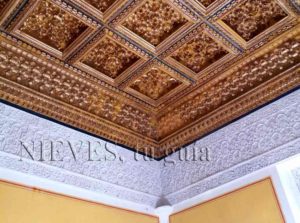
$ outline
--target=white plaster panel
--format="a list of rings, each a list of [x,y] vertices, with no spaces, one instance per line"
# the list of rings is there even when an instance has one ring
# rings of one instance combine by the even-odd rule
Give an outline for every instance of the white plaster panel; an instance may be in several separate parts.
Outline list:
[[[179,161],[179,151],[167,159],[175,164],[162,166],[162,186],[166,199],[172,204],[180,202],[250,173],[294,155],[300,153],[300,89],[244,117],[197,141],[192,145],[188,146],[188,150],[193,147],[200,148],[208,148],[210,160],[209,162],[191,161]]]
[[[187,148],[208,148],[210,161],[180,161],[178,151],[165,160],[157,161],[143,161],[144,156],[138,155],[139,161],[135,161],[133,152],[112,144],[108,143],[108,148],[114,151],[123,161],[118,160],[103,162],[95,162],[87,161],[87,144],[80,145],[79,141],[86,142],[101,142],[101,148],[105,146],[105,141],[99,139],[39,117],[7,105],[0,102],[0,167],[11,169],[24,173],[98,192],[154,207],[161,200],[160,196],[163,194],[165,203],[173,205],[193,197],[248,174],[292,156],[300,152],[300,89],[282,98],[197,141]],[[71,141],[76,150],[77,161],[73,161],[71,151],[67,149],[62,151],[63,161],[48,161],[40,162],[30,160],[28,155],[20,162],[20,140],[28,143],[32,140],[37,141]],[[299,173],[294,171],[295,178],[299,179]],[[102,149],[98,155],[103,155]]]
[[[107,144],[109,149],[117,155],[117,159],[103,149],[105,141],[42,118],[2,103],[0,105],[0,166],[18,170],[22,172],[43,177],[105,193],[111,194],[126,199],[149,204],[154,205],[156,197],[161,194],[160,171],[161,162],[155,161],[144,161],[143,155],[137,155],[139,161],[135,160],[133,152],[110,143]],[[47,160],[42,162],[36,161],[31,161],[29,155],[23,151],[24,160],[19,162],[21,148],[20,139],[30,148],[32,140],[36,142],[43,141],[46,146],[46,155],[49,154],[49,145],[50,140],[54,142],[62,141],[64,143],[57,157],[64,159],[61,161],[51,161]],[[88,161],[88,146],[87,142],[91,142],[92,148],[98,150],[97,158],[106,155],[113,161]],[[67,148],[67,142],[71,142],[76,153],[76,162],[73,158],[71,150]],[[12,153],[13,157],[4,156]],[[49,167],[55,167],[53,170]],[[102,145],[99,146],[98,142]],[[122,161],[118,158],[121,157]]]

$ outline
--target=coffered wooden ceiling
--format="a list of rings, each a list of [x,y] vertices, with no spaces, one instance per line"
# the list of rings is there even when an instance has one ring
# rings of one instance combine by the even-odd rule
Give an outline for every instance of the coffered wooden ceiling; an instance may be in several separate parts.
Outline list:
[[[0,0],[1,43],[0,48],[0,96],[3,100],[8,101],[99,136],[157,158],[163,157],[187,144],[288,91],[299,86],[300,36],[300,26],[299,21],[300,3],[296,0],[94,0]]]

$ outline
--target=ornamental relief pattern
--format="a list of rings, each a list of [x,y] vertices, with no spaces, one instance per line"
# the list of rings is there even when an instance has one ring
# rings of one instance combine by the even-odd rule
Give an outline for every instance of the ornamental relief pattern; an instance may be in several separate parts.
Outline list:
[[[208,88],[204,88],[202,92],[193,98],[177,107],[171,108],[169,112],[158,119],[159,126],[158,131],[159,138],[163,138],[168,135],[202,116],[207,114],[220,106],[244,93],[284,71],[300,62],[300,35],[290,39],[282,44],[274,50],[270,52],[250,63],[246,64],[237,71],[216,82]]]
[[[135,63],[139,58],[137,55],[128,50],[124,47],[112,40],[106,37],[104,37],[94,49],[85,56],[82,60],[83,63],[110,77],[114,79],[120,75],[124,71],[129,67]]]
[[[31,88],[37,91],[55,98],[82,108],[86,107],[88,104],[90,95],[96,94],[96,89],[92,87],[87,84],[84,84],[74,80],[67,75],[64,74],[55,69],[50,69],[42,64],[36,61],[29,59],[24,56],[11,52],[1,46],[0,49],[0,68],[1,72],[0,75],[10,80],[21,84]]]
[[[163,193],[168,195],[168,200],[172,203],[176,203],[182,201],[246,175],[283,160],[294,155],[299,154],[300,150],[299,144],[300,140],[299,122],[300,120],[300,90],[297,90],[274,102],[222,128],[186,147],[189,152],[194,148],[209,148],[210,154],[210,162],[180,162],[178,152],[172,155],[167,159],[174,160],[175,165],[164,167],[162,171],[163,187]]]
[[[140,77],[136,79],[130,87],[135,90],[149,97],[154,100],[156,100],[160,98],[164,95],[177,87],[181,84],[181,82],[163,71],[158,68],[152,68],[147,72]]]
[[[52,3],[46,0],[42,0],[39,4],[26,20],[20,29],[23,32],[61,51],[65,50],[69,45],[87,29],[87,25],[75,18],[71,15]]]
[[[162,0],[147,0],[137,11],[129,15],[129,17],[124,21],[122,25],[133,32],[140,36],[144,39],[152,44],[152,45],[157,46],[174,32],[188,21],[179,13],[173,9],[171,5]]]
[[[171,57],[184,65],[196,73],[200,73],[199,72],[215,62],[225,56],[228,52],[224,49],[210,37],[202,31],[202,32],[197,34],[193,40],[183,46],[172,54]]]
[[[99,90],[90,84],[79,81],[56,69],[52,69],[36,61],[9,51],[3,47],[0,47],[0,76],[35,90],[49,96],[65,102],[72,105],[95,114],[108,120],[117,123],[134,131],[141,132],[149,137],[155,138],[156,136],[154,127],[149,125],[151,121],[151,116],[131,106],[124,103],[117,99],[103,93],[99,93]]]
[[[151,138],[157,138],[156,130],[154,125],[154,121],[151,116],[129,105],[125,104],[118,100],[114,98],[104,94],[100,94],[96,95],[92,95],[90,98],[90,103],[87,109],[88,111],[111,121],[125,127],[129,128],[134,131],[142,134],[147,136]]]
[[[250,97],[253,88],[263,91],[265,85],[275,86],[278,76],[284,80],[292,79],[294,83],[279,83],[277,88],[269,93],[275,97],[291,89],[296,81],[295,70],[299,63],[299,35],[299,15],[289,2],[273,0],[254,1],[246,0],[219,1],[215,0],[131,0],[107,0],[103,1],[87,0],[66,1],[62,0],[11,0],[0,17],[1,34],[0,63],[0,84],[4,90],[0,90],[1,98],[39,112],[43,110],[49,116],[66,111],[60,118],[63,122],[132,148],[137,145],[156,148],[153,156],[160,157],[163,150],[169,151],[167,147],[190,142],[196,133],[211,131],[223,122],[222,116],[209,116],[219,112],[228,111],[227,123],[248,111],[247,103],[236,99]],[[8,0],[0,0],[0,10],[7,4]],[[253,108],[262,104],[253,99]],[[231,110],[232,103],[236,105],[236,113]],[[265,102],[272,100],[272,96],[264,97]],[[60,102],[65,106],[59,110]],[[44,104],[48,99],[48,107]],[[23,90],[17,90],[18,86]]]
[[[240,5],[229,14],[222,19],[228,25],[236,32],[247,41],[251,40],[251,39],[278,22],[287,16],[287,14],[278,4],[275,0],[248,0]]]

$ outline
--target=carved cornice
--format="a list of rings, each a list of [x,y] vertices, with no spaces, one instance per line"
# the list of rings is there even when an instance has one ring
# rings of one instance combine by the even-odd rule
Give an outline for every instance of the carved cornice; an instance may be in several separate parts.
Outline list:
[[[128,144],[124,141],[132,142],[130,147],[135,148],[139,145],[147,145],[152,147],[156,145],[155,141],[151,139],[155,137],[154,129],[150,125],[139,130],[137,129],[128,134],[127,129],[108,121],[110,119],[119,120],[124,125],[132,125],[132,128],[139,128],[141,123],[148,125],[152,119],[150,115],[114,98],[102,90],[97,89],[96,85],[73,74],[58,65],[54,65],[50,62],[46,62],[32,55],[13,46],[2,38],[1,45],[1,88],[2,94],[1,98],[5,99],[38,112],[67,123],[122,144]],[[140,140],[132,140],[136,137],[140,138]],[[132,139],[131,134],[136,135]],[[134,119],[136,123],[131,123]],[[151,131],[146,133],[144,130]],[[109,133],[114,133],[110,136],[109,137]],[[150,139],[147,139],[146,134]],[[150,142],[145,144],[146,141]]]
[[[273,6],[268,11],[260,4],[253,6],[247,1],[236,0],[230,1],[183,1],[171,0],[160,2],[145,0],[108,2],[106,9],[97,8],[102,13],[97,17],[90,4],[83,12],[80,0],[72,2],[56,0],[30,0],[21,7],[19,0],[14,0],[3,8],[4,15],[1,21],[7,20],[1,39],[0,69],[2,98],[53,118],[158,158],[192,141],[289,90],[299,85],[299,45],[299,16],[287,1],[268,0],[268,5]],[[258,15],[241,13],[242,25],[236,22],[237,14],[249,10],[255,11]],[[248,29],[250,20],[256,35],[246,36],[243,27]],[[160,14],[155,18],[146,18],[151,9],[154,14]],[[176,21],[182,21],[181,26],[173,30]],[[265,18],[257,23],[254,17]],[[149,154],[149,148],[153,148],[154,152]],[[278,12],[282,16],[276,20]],[[153,24],[147,28],[148,21]]]

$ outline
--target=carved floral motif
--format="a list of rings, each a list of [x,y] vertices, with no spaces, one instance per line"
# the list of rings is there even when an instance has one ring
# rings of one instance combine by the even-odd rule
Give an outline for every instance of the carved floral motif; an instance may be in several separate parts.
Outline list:
[[[173,108],[169,108],[169,112],[158,119],[158,133],[160,138],[164,137],[204,115],[223,105],[258,85],[281,73],[283,71],[300,62],[300,36],[298,35],[297,37],[289,39],[274,50],[270,52],[250,63],[246,64],[238,70],[214,83],[208,88],[203,89],[203,91],[187,101]]]
[[[295,37],[300,26],[294,2],[270,0],[233,0],[224,5],[224,1],[210,0],[195,0],[207,7],[205,24],[191,7],[198,5],[178,0],[144,0],[122,1],[111,0],[99,1],[93,0],[67,1],[45,0],[31,1],[20,6],[18,1],[14,2],[15,9],[22,7],[21,11],[10,10],[4,15],[0,43],[0,97],[6,100],[100,136],[133,148],[137,146],[155,148],[155,157],[161,157],[173,148],[178,148],[211,131],[266,102],[295,87],[299,70],[299,36]],[[248,45],[237,41],[234,34],[214,29],[213,22],[224,25],[217,19],[221,20],[247,41],[252,40]],[[106,15],[101,23],[92,7],[83,8],[82,1],[93,5]],[[185,66],[186,78],[179,76],[176,71]],[[8,0],[0,0],[0,7],[4,7]],[[147,58],[150,66],[142,66],[142,62]],[[115,2],[119,2],[111,13],[109,9]],[[188,18],[197,19],[197,24],[193,25]],[[181,30],[177,37],[172,39],[174,32]],[[211,31],[201,33],[197,31],[203,28]],[[252,39],[259,34],[263,34],[261,38]],[[150,62],[159,60],[159,66]],[[62,51],[63,56],[51,48]],[[196,78],[192,72],[201,74]],[[118,79],[113,81],[103,76]],[[102,78],[95,78],[99,72]],[[270,32],[262,32],[271,27]],[[138,36],[146,41],[140,41]],[[140,151],[147,151],[143,147]],[[28,46],[23,40],[29,42]],[[36,49],[35,42],[39,45]]]
[[[98,93],[100,94],[91,95],[90,99],[90,103],[87,110],[93,113],[120,125],[128,128],[149,137],[156,138],[156,132],[155,127],[153,124],[152,117],[144,112],[132,106],[126,104],[121,101],[103,93]]]
[[[65,49],[81,34],[86,30],[87,26],[71,15],[63,10],[59,7],[45,0],[42,0],[21,26],[20,30],[33,37],[61,51]]]
[[[101,92],[96,88],[81,80],[76,79],[56,69],[50,68],[41,63],[34,60],[7,50],[0,46],[0,76],[23,85],[43,94],[62,101],[74,106],[90,112],[108,120],[130,129],[141,133],[150,137],[156,137],[155,128],[149,123],[152,123],[152,117],[144,112],[113,97]]]
[[[227,54],[227,51],[223,49],[220,45],[207,35],[201,31],[191,42],[187,43],[180,48],[172,54],[172,58],[173,58],[187,67],[197,73],[204,69],[221,58]]]
[[[198,0],[200,3],[206,7],[210,6],[210,5],[216,1],[217,0]]]
[[[162,0],[147,0],[138,10],[133,13],[124,21],[123,25],[130,30],[149,42],[155,46],[159,45],[160,43],[186,23],[188,22],[183,16],[169,5],[169,4]]]
[[[181,84],[181,82],[163,71],[157,68],[152,68],[151,70],[142,75],[136,80],[135,80],[131,86],[131,88],[149,97],[154,100],[161,98],[161,97],[177,87]]]
[[[281,8],[275,0],[247,0],[247,1],[238,6],[233,11],[223,18],[223,21],[247,41],[251,40],[251,39],[270,27],[281,20],[287,16],[286,12]]]
[[[99,10],[103,13],[115,2],[117,1],[115,0],[84,0]]]
[[[94,49],[85,56],[82,60],[82,62],[104,74],[112,78],[116,78],[124,71],[136,62],[139,58],[139,57],[114,41],[106,37],[104,37]]]

